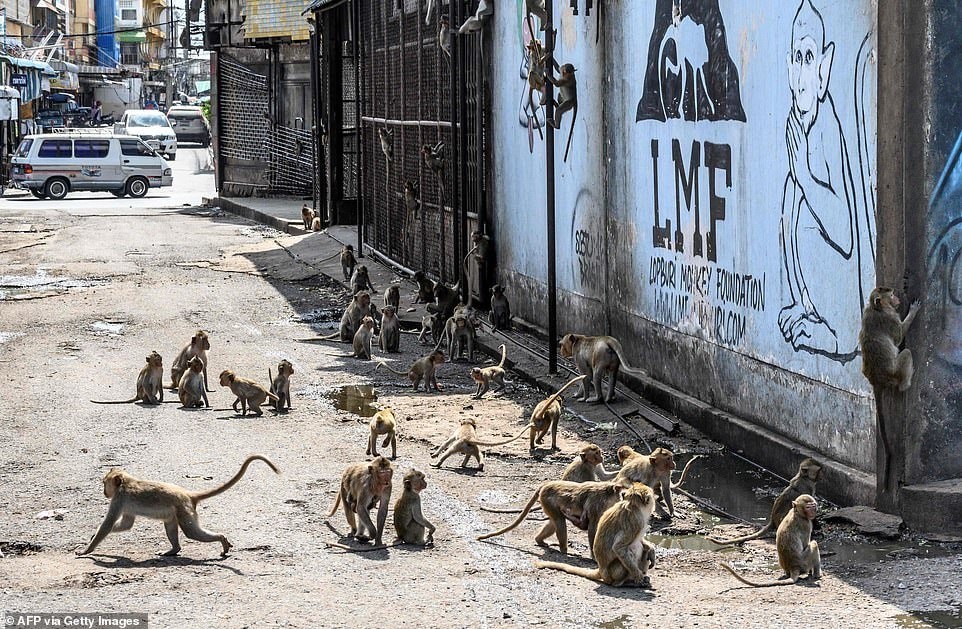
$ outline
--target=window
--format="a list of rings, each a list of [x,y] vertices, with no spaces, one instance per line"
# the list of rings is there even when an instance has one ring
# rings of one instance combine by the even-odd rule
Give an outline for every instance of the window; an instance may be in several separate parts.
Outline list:
[[[31,147],[33,143],[33,139],[24,139],[20,144],[15,152],[14,157],[22,158],[26,158],[28,155]]]
[[[76,157],[81,158],[103,158],[108,155],[110,143],[109,140],[74,140],[74,152]]]
[[[138,44],[122,42],[120,45],[120,50],[121,56],[120,60],[123,65],[138,65],[140,62],[140,52]]]
[[[154,113],[142,113],[130,114],[127,122],[127,126],[132,128],[141,127],[170,127],[167,117],[162,113],[156,112]]]
[[[71,140],[43,140],[38,153],[38,157],[55,157],[60,158],[72,156],[72,144]]]
[[[126,156],[153,156],[157,154],[148,146],[139,140],[133,139],[121,139],[120,141],[122,154]]]
[[[126,21],[135,21],[137,18],[137,9],[121,9],[121,20]]]

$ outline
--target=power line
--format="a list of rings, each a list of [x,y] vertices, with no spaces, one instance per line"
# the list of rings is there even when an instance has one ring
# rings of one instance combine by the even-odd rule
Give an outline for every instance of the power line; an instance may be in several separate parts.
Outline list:
[[[183,20],[176,19],[163,22],[148,24],[144,24],[140,26],[123,28],[106,31],[97,31],[89,33],[77,34],[62,34],[63,39],[74,38],[79,38],[96,37],[102,35],[106,35],[140,31],[148,28],[168,26],[174,24],[181,24]],[[12,38],[17,38],[26,39],[31,38],[36,39],[36,36],[32,34],[26,35],[22,34],[18,35],[11,35],[9,34],[5,37]]]

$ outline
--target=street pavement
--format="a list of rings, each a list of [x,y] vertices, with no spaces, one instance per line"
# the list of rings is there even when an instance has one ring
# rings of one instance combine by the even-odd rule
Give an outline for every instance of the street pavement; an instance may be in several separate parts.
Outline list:
[[[909,610],[948,614],[962,604],[962,566],[957,551],[929,554],[929,544],[863,563],[841,555],[826,558],[821,584],[759,591],[739,587],[717,564],[730,559],[754,579],[774,577],[774,547],[769,541],[721,552],[685,544],[713,520],[679,496],[675,521],[660,544],[650,590],[610,588],[578,577],[534,569],[532,561],[541,558],[591,567],[585,534],[570,527],[571,556],[532,541],[542,522],[526,522],[503,537],[477,543],[474,536],[508,523],[513,516],[480,511],[480,504],[505,507],[522,504],[542,481],[557,477],[587,440],[597,441],[609,455],[629,437],[615,428],[596,430],[568,413],[562,421],[558,452],[528,452],[527,439],[488,450],[484,472],[458,468],[459,456],[433,470],[430,453],[465,417],[477,421],[480,439],[516,434],[543,393],[521,382],[476,402],[465,361],[441,366],[442,394],[412,393],[401,378],[349,357],[347,344],[297,342],[333,330],[347,297],[333,256],[344,233],[290,235],[201,204],[214,195],[212,175],[202,168],[206,150],[180,150],[173,186],[136,201],[98,193],[77,193],[58,203],[19,196],[0,199],[0,488],[0,612],[145,612],[154,627],[442,627],[542,625],[556,627],[703,626],[902,626],[919,620]],[[365,407],[391,405],[400,421],[393,499],[401,493],[401,476],[413,467],[427,472],[423,514],[438,527],[434,548],[347,553],[324,546],[326,542],[350,543],[342,511],[328,517],[344,466],[365,458],[368,431]],[[115,465],[137,476],[202,490],[227,480],[250,452],[263,453],[279,465],[279,476],[257,461],[235,488],[198,505],[200,522],[208,530],[227,535],[235,547],[222,559],[219,544],[184,540],[180,557],[156,557],[169,547],[161,522],[139,519],[129,532],[110,534],[92,556],[76,557],[108,510],[100,478]],[[162,353],[167,382],[170,363],[198,328],[210,333],[210,409],[182,410],[170,390],[161,406],[91,404],[90,400],[125,400],[132,396],[138,372],[150,350]],[[239,417],[230,409],[234,396],[217,381],[224,368],[262,382],[281,357],[294,363],[292,412]],[[650,431],[645,437],[681,452],[712,445],[687,429],[671,440]],[[406,333],[400,354],[384,357],[402,371],[428,349]],[[380,267],[373,278],[379,289],[396,278]],[[401,303],[411,300],[412,287],[404,287]],[[394,539],[390,517],[384,541]]]

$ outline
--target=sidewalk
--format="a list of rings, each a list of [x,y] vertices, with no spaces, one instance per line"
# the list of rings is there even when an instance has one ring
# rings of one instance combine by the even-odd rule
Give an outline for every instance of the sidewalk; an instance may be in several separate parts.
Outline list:
[[[765,451],[769,460],[795,461],[800,457],[811,456],[824,463],[824,472],[835,477],[836,500],[843,504],[874,504],[874,476],[804,448],[780,435],[744,420],[653,379],[622,376],[631,387],[618,386],[619,395],[610,407],[631,434],[645,433],[660,440],[666,435],[644,419],[653,415],[684,423],[725,444],[739,444],[738,450],[748,453]],[[293,235],[305,235],[286,251],[296,259],[339,281],[344,281],[337,255],[343,244],[358,242],[356,228],[349,226],[333,226],[317,233],[303,231],[300,210],[304,202],[298,198],[218,198],[210,200],[210,204]],[[510,338],[486,330],[478,336],[477,347],[489,356],[500,357],[499,347],[502,342],[508,347],[506,366],[534,385],[547,392],[556,391],[575,374],[559,362],[559,374],[547,374],[545,338],[513,330]],[[365,256],[359,261],[368,267],[372,283],[380,291],[374,302],[380,307],[384,290],[390,283],[401,283],[401,324],[406,329],[420,329],[421,318],[425,313],[423,304],[409,304],[416,285],[373,257]],[[603,417],[599,406],[585,404],[568,399],[565,404],[567,409],[590,425]],[[604,421],[614,418],[609,413]]]

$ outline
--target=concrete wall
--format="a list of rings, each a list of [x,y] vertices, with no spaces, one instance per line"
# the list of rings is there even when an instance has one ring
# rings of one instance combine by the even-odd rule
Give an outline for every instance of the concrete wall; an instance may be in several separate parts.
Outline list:
[[[610,333],[622,339],[631,357],[655,378],[837,460],[866,471],[875,468],[874,403],[860,371],[857,344],[861,305],[874,283],[876,171],[876,2],[748,3],[731,0],[687,0],[674,20],[671,0],[607,3],[598,45],[596,17],[573,16],[565,3],[559,3],[557,59],[577,66],[580,106],[568,163],[561,165],[569,118],[557,138],[559,332]],[[494,29],[492,134],[494,149],[493,201],[500,280],[510,287],[513,307],[521,316],[544,324],[544,146],[534,132],[535,153],[528,154],[522,15],[513,2],[496,13]]]

